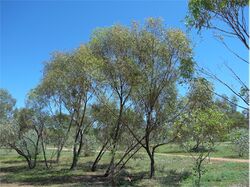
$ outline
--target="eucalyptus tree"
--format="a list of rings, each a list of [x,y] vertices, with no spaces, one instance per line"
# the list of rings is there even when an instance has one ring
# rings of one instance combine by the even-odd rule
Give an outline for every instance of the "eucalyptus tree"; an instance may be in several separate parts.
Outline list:
[[[113,178],[114,170],[115,160],[117,149],[122,132],[121,129],[123,125],[122,120],[123,116],[126,106],[129,102],[133,87],[137,81],[136,77],[137,73],[133,61],[132,47],[133,43],[133,39],[129,30],[129,29],[120,25],[116,25],[109,28],[100,29],[95,32],[92,37],[90,44],[91,49],[96,56],[102,60],[102,65],[100,69],[100,74],[102,77],[101,85],[106,89],[112,94],[114,101],[117,105],[118,111],[113,111],[115,116],[117,117],[115,124],[111,131],[111,156],[110,163],[105,175],[107,176],[111,174],[111,178]]]
[[[167,112],[171,107],[174,112],[174,104],[177,96],[176,87],[177,83],[183,83],[191,77],[193,70],[192,52],[189,41],[183,32],[178,29],[166,29],[160,19],[156,19],[150,18],[142,28],[138,24],[134,24],[132,31],[134,44],[133,53],[135,57],[135,62],[140,72],[140,82],[133,94],[133,99],[136,110],[143,116],[144,122],[144,135],[145,139],[139,142],[147,153],[150,160],[150,179],[155,175],[155,165],[154,154],[156,148],[171,141],[171,137],[164,138],[162,142],[155,142],[154,140],[155,132],[165,126],[171,125],[171,121],[173,120],[172,115]]]
[[[192,81],[191,88],[187,96],[189,100],[188,112],[183,117],[183,122],[181,127],[180,125],[180,131],[183,142],[188,141],[191,139],[193,148],[190,148],[190,151],[198,152],[206,149],[205,145],[205,141],[209,141],[211,143],[210,147],[214,146],[215,141],[220,141],[225,135],[227,131],[230,124],[229,119],[226,113],[222,111],[215,103],[214,100],[213,87],[210,82],[203,78],[197,78]]]
[[[16,110],[14,116],[12,120],[4,123],[2,127],[2,123],[0,132],[1,136],[1,145],[14,150],[27,161],[27,162],[29,169],[32,169],[36,167],[37,159],[37,155],[39,154],[40,150],[41,131],[40,126],[40,120],[37,118],[34,110],[28,108],[24,108]]]
[[[70,121],[70,115],[67,113],[63,103],[60,97],[62,96],[58,95],[51,95],[51,94],[54,90],[50,89],[46,83],[42,82],[33,90],[40,99],[39,100],[40,110],[47,114],[48,118],[48,122],[46,128],[46,140],[47,144],[57,149],[53,151],[52,150],[50,156],[53,160],[55,156],[55,163],[59,163],[59,161],[62,149],[65,145],[68,139],[68,137],[69,131],[71,127],[69,127]]]
[[[0,88],[0,116],[1,116],[0,120],[2,121],[11,119],[13,117],[14,109],[16,101],[7,90]]]
[[[70,93],[66,93],[67,88],[66,81],[66,76],[67,75],[63,74],[64,68],[69,60],[71,54],[65,53],[55,52],[51,58],[45,65],[43,72],[43,78],[39,85],[36,88],[37,92],[39,92],[40,96],[44,98],[45,105],[44,106],[44,110],[48,110],[47,111],[53,119],[51,124],[49,128],[48,135],[51,135],[50,139],[54,143],[50,144],[53,145],[57,148],[56,153],[56,163],[58,163],[60,158],[61,152],[68,138],[69,133],[73,123],[73,111],[66,102],[66,98],[70,97]]]
[[[210,108],[214,105],[213,96],[213,86],[206,79],[202,78],[196,78],[192,80],[191,88],[188,94],[189,106],[189,111],[191,116],[188,117],[189,119],[186,124],[188,124],[188,121],[192,122],[191,121],[196,119],[195,112],[193,112],[197,110],[197,115],[201,113],[201,111],[205,111],[205,110]],[[200,132],[196,131],[197,127],[198,129],[200,125],[200,123],[195,123],[194,121],[194,126],[193,126],[189,124],[187,128],[188,128],[187,136],[191,136],[189,135],[192,134],[192,138],[195,143],[194,147],[191,149],[194,151],[198,151],[202,142],[201,141],[200,136],[202,136]]]
[[[49,144],[49,140],[48,133],[49,129],[53,123],[53,119],[50,115],[50,114],[46,108],[47,101],[45,96],[40,93],[39,86],[37,88],[33,89],[28,93],[28,97],[26,103],[26,108],[31,111],[32,111],[32,115],[27,116],[27,118],[31,118],[28,120],[32,120],[35,132],[36,132],[38,139],[38,143],[41,147],[46,168],[48,168],[51,166],[52,162],[51,161],[49,166],[47,156],[46,145]],[[52,154],[50,158],[53,156]]]
[[[200,186],[201,178],[205,171],[204,162],[206,159],[214,149],[215,143],[221,140],[225,135],[230,124],[230,122],[226,114],[222,112],[214,102],[213,87],[206,79],[202,78],[195,78],[191,85],[191,88],[188,94],[188,99],[190,100],[188,108],[188,113],[182,116],[182,118],[176,123],[179,123],[179,126],[175,127],[180,129],[179,131],[180,135],[179,137],[182,141],[182,145],[191,155],[195,159],[194,169],[195,173],[194,174],[196,178],[195,183],[196,186]],[[192,153],[193,151],[197,153],[194,156]]]
[[[0,127],[1,146],[13,149],[14,150],[27,161],[28,167],[31,169],[36,166],[36,161],[39,150],[40,131],[37,127],[37,122],[35,118],[33,118],[34,114],[33,110],[27,108],[19,109],[14,111],[15,101],[9,93],[5,90],[1,89],[0,93],[1,111],[1,129]]]
[[[11,145],[15,142],[16,136],[16,132],[14,120],[15,109],[15,105],[16,101],[12,96],[7,90],[1,88],[0,91],[0,146],[2,147],[6,147],[11,148]]]
[[[65,137],[61,144],[60,151],[65,144],[68,137],[68,135],[73,126],[75,131],[74,135],[73,154],[73,159],[71,169],[73,169],[77,166],[78,159],[82,149],[84,137],[83,136],[87,133],[88,129],[92,124],[87,115],[88,107],[93,96],[93,88],[94,84],[92,78],[96,68],[95,66],[98,60],[94,57],[88,47],[82,46],[75,51],[71,53],[66,54],[58,53],[52,58],[51,62],[47,63],[45,67],[44,73],[44,77],[42,82],[42,86],[46,95],[50,99],[54,102],[54,110],[58,117],[62,117],[61,113],[69,116],[69,122],[67,126],[67,130],[65,134]],[[61,124],[60,118],[58,123]]]

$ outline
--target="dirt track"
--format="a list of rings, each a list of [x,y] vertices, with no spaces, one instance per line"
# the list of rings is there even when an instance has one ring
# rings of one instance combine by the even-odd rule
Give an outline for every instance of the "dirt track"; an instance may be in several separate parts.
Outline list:
[[[214,157],[210,157],[208,158],[210,161],[214,161],[229,162],[245,163],[250,163],[249,160],[245,159],[234,159],[230,158]],[[191,158],[193,156],[187,155],[172,154],[166,153],[154,153],[157,155],[174,156],[183,157],[187,157]],[[63,148],[63,151],[71,151],[71,149]],[[52,150],[56,148],[46,148]]]
[[[245,159],[233,159],[229,158],[213,157],[210,157],[206,159],[209,159],[211,161],[217,161],[226,162],[230,162],[245,163],[250,163],[249,160]],[[172,156],[185,157],[189,157],[189,158],[193,156],[185,155],[172,154],[162,153],[155,153],[158,155]]]

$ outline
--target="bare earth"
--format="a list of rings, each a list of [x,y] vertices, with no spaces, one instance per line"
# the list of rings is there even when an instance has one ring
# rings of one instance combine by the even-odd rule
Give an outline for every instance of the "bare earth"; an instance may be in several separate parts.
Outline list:
[[[207,158],[208,160],[213,161],[230,162],[243,163],[250,163],[250,161],[246,159],[236,159],[226,158],[214,157],[211,157]],[[187,157],[191,157],[193,156],[185,155],[177,155],[173,154],[161,153],[155,153],[158,155],[172,156]]]

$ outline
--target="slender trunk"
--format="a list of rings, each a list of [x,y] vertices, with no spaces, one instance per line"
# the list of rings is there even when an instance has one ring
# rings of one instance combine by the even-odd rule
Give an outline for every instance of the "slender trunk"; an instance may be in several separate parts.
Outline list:
[[[198,168],[197,166],[198,174],[198,180],[196,182],[197,187],[200,187],[201,175],[202,175],[201,172],[202,172],[201,169],[201,165],[202,161],[200,159],[198,162]]]
[[[80,134],[80,127],[78,127],[74,142],[73,153],[73,158],[72,163],[70,169],[71,170],[75,168],[77,164],[78,157],[77,152],[77,148],[78,144],[77,146],[78,140],[78,138]]]
[[[70,170],[74,169],[77,165],[78,159],[82,149],[83,141],[83,124],[85,117],[87,107],[87,103],[88,99],[87,98],[87,94],[85,97],[84,106],[81,118],[80,115],[80,107],[78,109],[77,114],[77,118],[79,118],[79,121],[77,122],[76,123],[78,127],[77,126],[76,134],[74,142],[73,155],[73,159],[72,164]],[[81,102],[78,103],[80,104],[79,106],[81,106]],[[79,143],[79,146],[77,146],[77,143]],[[83,99],[81,97],[80,101]],[[79,137],[80,135],[80,139],[79,141]]]
[[[73,160],[71,165],[70,170],[72,170],[76,168],[78,160],[78,156],[79,156],[75,151],[73,155]]]
[[[41,137],[41,142],[43,154],[45,164],[46,168],[49,168],[46,155],[45,147],[43,137]]]
[[[122,98],[120,98],[120,107],[119,116],[117,120],[117,124],[115,128],[115,132],[112,139],[112,143],[113,147],[112,146],[111,154],[112,154],[109,166],[104,175],[104,176],[108,176],[111,175],[111,179],[113,183],[114,179],[114,170],[115,166],[114,165],[117,146],[118,141],[118,137],[120,129],[121,124],[121,120],[123,109],[123,105]]]
[[[106,177],[110,175],[111,175],[111,178],[113,178],[114,170],[114,163],[116,151],[116,144],[115,142],[111,151],[112,156],[111,154],[111,159],[108,167],[104,175]]]
[[[73,150],[73,159],[70,169],[71,170],[75,169],[77,165],[78,161],[78,159],[80,155],[82,149],[83,141],[83,134],[81,130],[82,129],[79,129],[75,139],[75,142]],[[78,137],[80,134],[79,146],[77,146]]]
[[[150,176],[149,174],[150,179],[154,177],[155,173],[154,156],[154,148],[151,153],[150,149],[150,145],[149,147],[150,141],[150,137],[149,139],[151,130],[150,128],[151,126],[151,115],[152,111],[151,109],[148,113],[147,120],[146,132],[145,137],[145,148],[150,160]]]
[[[101,159],[106,150],[107,149],[105,149],[109,141],[110,140],[106,141],[106,142],[102,147],[97,156],[91,168],[91,171],[94,171],[92,172],[96,171],[96,167],[98,163]]]
[[[153,154],[150,158],[150,178],[153,178],[155,174],[155,164],[154,157]]]
[[[155,164],[154,166],[155,163],[154,158],[154,154],[153,150],[151,154],[151,152],[149,148],[150,147],[146,147],[146,151],[149,157],[150,161],[150,176],[149,174],[150,179],[154,177],[155,173]]]
[[[56,161],[57,165],[58,164],[60,160],[61,152],[63,148],[62,144],[61,146],[60,144],[57,150]]]
[[[117,163],[115,166],[115,169],[117,167],[122,163],[123,163],[122,166],[123,167],[126,165],[124,164],[128,162],[127,161],[131,158],[132,158],[132,157],[135,153],[139,151],[139,149],[143,146],[139,146],[139,147],[134,153],[130,155],[126,161],[124,163],[123,161],[126,157],[130,153],[140,144],[138,142],[132,146],[128,149]]]
[[[127,162],[139,151],[141,147],[138,147],[140,148],[136,149],[134,153],[133,153],[126,159],[118,170],[116,170],[115,174],[119,172],[120,170],[124,168]],[[116,164],[115,167],[115,169],[120,165],[118,164]]]
[[[37,156],[38,154],[38,150],[40,139],[41,137],[39,133],[38,138],[36,143],[35,152],[34,159],[32,163],[32,157],[30,154],[30,161],[32,165],[31,168],[32,169],[36,167]]]
[[[72,126],[74,117],[76,112],[76,111],[75,109],[71,115],[71,117],[69,125],[66,133],[59,145],[57,151],[56,163],[58,164],[60,160],[61,152],[68,138],[68,136]],[[61,122],[60,123],[61,125]]]

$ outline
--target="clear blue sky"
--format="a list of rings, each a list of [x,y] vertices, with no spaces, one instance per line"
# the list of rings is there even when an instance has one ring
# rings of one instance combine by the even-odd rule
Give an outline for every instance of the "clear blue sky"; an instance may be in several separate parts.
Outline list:
[[[159,17],[163,18],[167,27],[176,27],[185,31],[184,18],[187,11],[187,0],[175,0],[167,1],[139,1],[135,2],[131,1],[31,1],[0,1],[1,23],[0,37],[1,45],[0,47],[1,55],[0,87],[9,90],[13,97],[17,99],[17,106],[20,107],[24,106],[25,97],[29,90],[37,85],[42,76],[43,62],[48,61],[52,52],[57,51],[67,51],[76,48],[82,43],[88,42],[92,31],[98,27],[106,27],[118,23],[129,25],[133,19],[143,23],[147,17]],[[233,56],[224,48],[222,44],[215,40],[211,31],[204,31],[202,35],[198,35],[195,30],[188,34],[190,38],[193,41],[195,58],[200,65],[209,68],[221,78],[237,88],[238,84],[232,79],[230,73],[221,64],[226,61],[241,77],[248,85],[248,66]],[[231,44],[236,51],[242,56],[248,59],[248,51],[243,48],[241,43],[233,40]],[[230,92],[218,83],[214,83],[217,92],[222,93],[227,93],[230,97]]]

